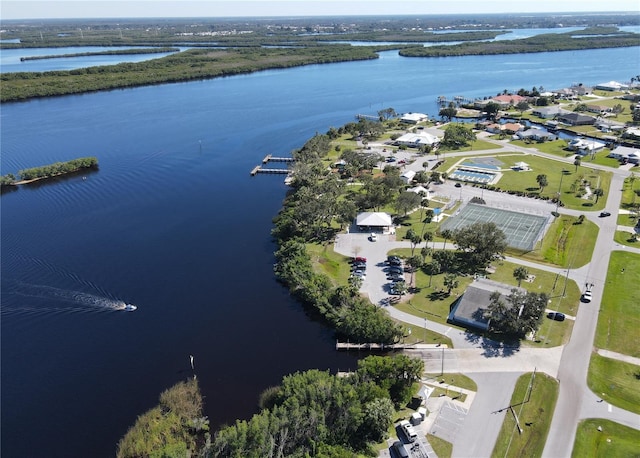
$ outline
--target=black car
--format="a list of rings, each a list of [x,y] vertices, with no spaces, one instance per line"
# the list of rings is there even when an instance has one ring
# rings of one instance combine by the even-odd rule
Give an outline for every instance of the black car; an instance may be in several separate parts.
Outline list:
[[[352,265],[352,269],[355,270],[366,270],[366,263],[353,263]]]
[[[387,259],[387,263],[391,264],[389,265],[394,265],[398,266],[402,264],[402,259],[397,256],[388,256]]]
[[[606,212],[604,211],[599,214],[600,217],[607,217],[611,215],[611,213],[610,212]]]
[[[403,268],[398,266],[392,266],[388,268],[388,272],[391,274],[403,274],[404,272]]]
[[[565,320],[565,316],[563,313],[557,312],[549,312],[547,315],[547,317],[553,320],[558,321],[563,321]]]
[[[387,278],[393,282],[405,281],[405,279],[403,275],[399,274],[392,274],[387,277]]]
[[[462,186],[461,183],[457,182],[455,185],[455,187],[461,187]]]

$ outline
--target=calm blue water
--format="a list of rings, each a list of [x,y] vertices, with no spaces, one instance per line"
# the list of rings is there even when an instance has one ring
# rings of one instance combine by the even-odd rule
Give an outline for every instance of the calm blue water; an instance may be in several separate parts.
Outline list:
[[[59,70],[69,70],[92,66],[112,65],[125,62],[137,62],[164,57],[172,53],[164,53],[117,55],[83,56],[75,57],[63,57],[48,59],[20,61],[21,57],[45,56],[78,53],[112,51],[120,48],[114,47],[66,47],[62,48],[40,48],[6,49],[0,50],[0,73],[35,72]],[[132,46],[121,49],[145,48],[138,46]]]
[[[9,457],[112,457],[118,440],[141,413],[155,404],[161,391],[190,375],[188,355],[193,355],[212,426],[252,415],[260,391],[279,382],[284,374],[315,367],[333,370],[355,368],[355,356],[335,352],[332,332],[309,317],[272,278],[271,222],[286,192],[281,176],[249,177],[249,172],[268,152],[284,156],[314,134],[353,120],[356,113],[371,114],[391,106],[399,112],[437,113],[437,95],[483,96],[521,87],[557,88],[576,82],[626,81],[638,72],[638,48],[524,55],[425,59],[400,58],[395,52],[384,53],[379,60],[294,68],[214,80],[129,89],[3,105],[0,116],[1,174],[90,154],[99,157],[100,171],[3,194],[1,198],[2,346],[2,455]],[[119,301],[134,303],[140,308],[132,313],[112,311],[108,306]]]

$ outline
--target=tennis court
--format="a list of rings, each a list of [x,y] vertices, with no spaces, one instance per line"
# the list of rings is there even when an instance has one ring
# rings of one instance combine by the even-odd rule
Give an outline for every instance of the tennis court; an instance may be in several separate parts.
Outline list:
[[[532,250],[537,242],[542,236],[550,217],[522,213],[508,210],[504,210],[475,204],[468,204],[454,216],[446,220],[441,226],[441,230],[449,230],[453,231],[467,226],[471,224],[478,223],[492,222],[504,232],[507,239],[508,246],[514,248],[524,250]]]

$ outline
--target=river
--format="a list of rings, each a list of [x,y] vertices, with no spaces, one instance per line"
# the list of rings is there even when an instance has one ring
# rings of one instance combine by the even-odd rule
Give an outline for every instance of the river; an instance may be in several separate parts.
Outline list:
[[[112,457],[118,440],[139,415],[157,403],[159,392],[192,375],[188,355],[194,355],[196,372],[205,398],[205,410],[214,427],[254,414],[259,393],[288,373],[313,368],[334,371],[356,368],[356,355],[334,352],[333,332],[307,315],[274,279],[272,269],[274,247],[268,231],[286,191],[281,176],[248,176],[266,153],[286,155],[315,133],[353,120],[356,113],[371,114],[389,106],[400,112],[437,113],[436,96],[485,96],[532,86],[554,89],[576,83],[593,84],[610,80],[627,81],[637,73],[639,48],[614,49],[503,56],[477,56],[428,59],[402,58],[395,52],[384,52],[378,60],[302,67],[225,78],[4,104],[1,113],[1,174],[14,173],[23,168],[90,155],[99,157],[100,170],[6,193],[1,196],[2,348],[2,455],[9,457]],[[138,305],[136,312],[113,311],[120,300]]]

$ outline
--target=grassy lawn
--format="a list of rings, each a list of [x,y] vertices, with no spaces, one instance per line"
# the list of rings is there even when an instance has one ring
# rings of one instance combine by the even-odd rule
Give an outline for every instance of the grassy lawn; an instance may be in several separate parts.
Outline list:
[[[444,289],[444,274],[434,275],[429,286],[431,276],[419,270],[414,274],[416,287],[418,291],[408,299],[396,305],[399,310],[439,323],[462,329],[446,322],[451,306],[473,280],[472,276],[464,276],[458,277],[459,286],[451,291],[451,295],[436,294]],[[565,277],[548,272],[535,269],[528,269],[530,274],[536,276],[532,283],[522,282],[522,287],[533,292],[546,292],[551,298],[551,303],[547,306],[551,309],[575,316],[579,304],[580,290],[573,280],[569,280],[565,286]],[[573,320],[557,322],[544,318],[534,341],[525,341],[523,345],[539,347],[548,347],[560,345],[568,341],[573,327]],[[513,271],[517,265],[504,261],[492,264],[496,269],[495,273],[487,275],[490,279],[510,285],[517,286],[517,281],[513,276]],[[410,249],[397,249],[389,252],[405,258],[410,256]],[[413,337],[417,331],[420,341],[424,333],[424,328],[419,327],[411,332]]]
[[[638,456],[638,444],[640,444],[640,431],[605,419],[589,419],[583,420],[579,423],[572,453],[572,458],[624,458]],[[598,427],[601,427],[602,431],[598,431]]]
[[[566,157],[571,156],[576,154],[576,153],[567,149],[568,142],[563,139],[559,139],[554,141],[549,141],[542,143],[527,143],[521,140],[516,140],[509,142],[512,144],[523,147],[528,148],[533,148],[541,152],[549,154],[553,154],[562,157]]]
[[[625,231],[616,231],[614,237],[614,241],[620,244],[636,248],[640,247],[640,239],[636,239],[632,238],[632,233]]]
[[[520,426],[524,431],[519,435],[513,414],[507,410],[501,430],[492,453],[492,457],[541,457],[549,429],[558,394],[558,381],[543,373],[536,373],[532,386],[529,402],[513,407],[514,411],[518,414]],[[511,401],[511,405],[520,404],[527,396],[531,379],[531,373],[522,375],[518,380]]]
[[[508,249],[506,254],[511,256],[520,257],[526,260],[559,266],[575,268],[583,266],[590,262],[599,229],[596,224],[585,219],[582,224],[575,224],[577,217],[562,215],[554,220],[547,231],[541,243],[538,243],[533,251],[525,252],[517,250]]]
[[[636,357],[640,357],[640,339],[628,337],[637,335],[640,327],[640,291],[637,287],[640,277],[640,255],[621,251],[612,252],[596,331],[595,346],[599,348],[610,350]]]
[[[318,272],[324,273],[332,279],[336,285],[340,284],[343,285],[347,284],[350,273],[349,257],[344,256],[335,252],[333,248],[333,243],[324,245],[314,244],[307,244],[307,250],[310,256],[315,269]]]
[[[632,364],[604,357],[594,352],[591,357],[587,381],[589,388],[604,400],[611,404],[640,415],[640,367]]]
[[[407,336],[402,340],[406,343],[416,343],[439,344],[447,345],[448,348],[453,348],[453,344],[450,338],[433,331],[427,330],[423,327],[402,322],[398,322],[407,329]]]
[[[524,157],[520,155],[508,155],[499,157],[504,164],[501,169],[511,168],[516,162],[525,161],[530,165],[531,170],[526,172],[509,170],[504,171],[502,177],[495,186],[506,191],[519,191],[528,192],[540,197],[550,199],[556,197],[561,189],[561,200],[566,208],[589,211],[600,210],[604,208],[612,176],[611,172],[595,170],[581,165],[577,167],[573,165],[565,164],[549,159],[528,155]],[[605,194],[596,202],[595,198],[586,199],[579,196],[585,193],[581,185],[583,181],[588,181],[592,190],[598,187],[604,190]],[[541,192],[535,177],[540,174],[546,174],[548,184]],[[566,170],[563,175],[562,170]]]
[[[472,379],[465,375],[460,373],[447,373],[443,375],[437,374],[425,373],[424,376],[427,380],[432,379],[431,382],[439,382],[443,381],[450,385],[461,388],[471,391],[477,392],[477,384]]]
[[[427,433],[427,440],[431,445],[434,451],[439,458],[450,458],[452,455],[453,444],[450,443],[436,436]]]

